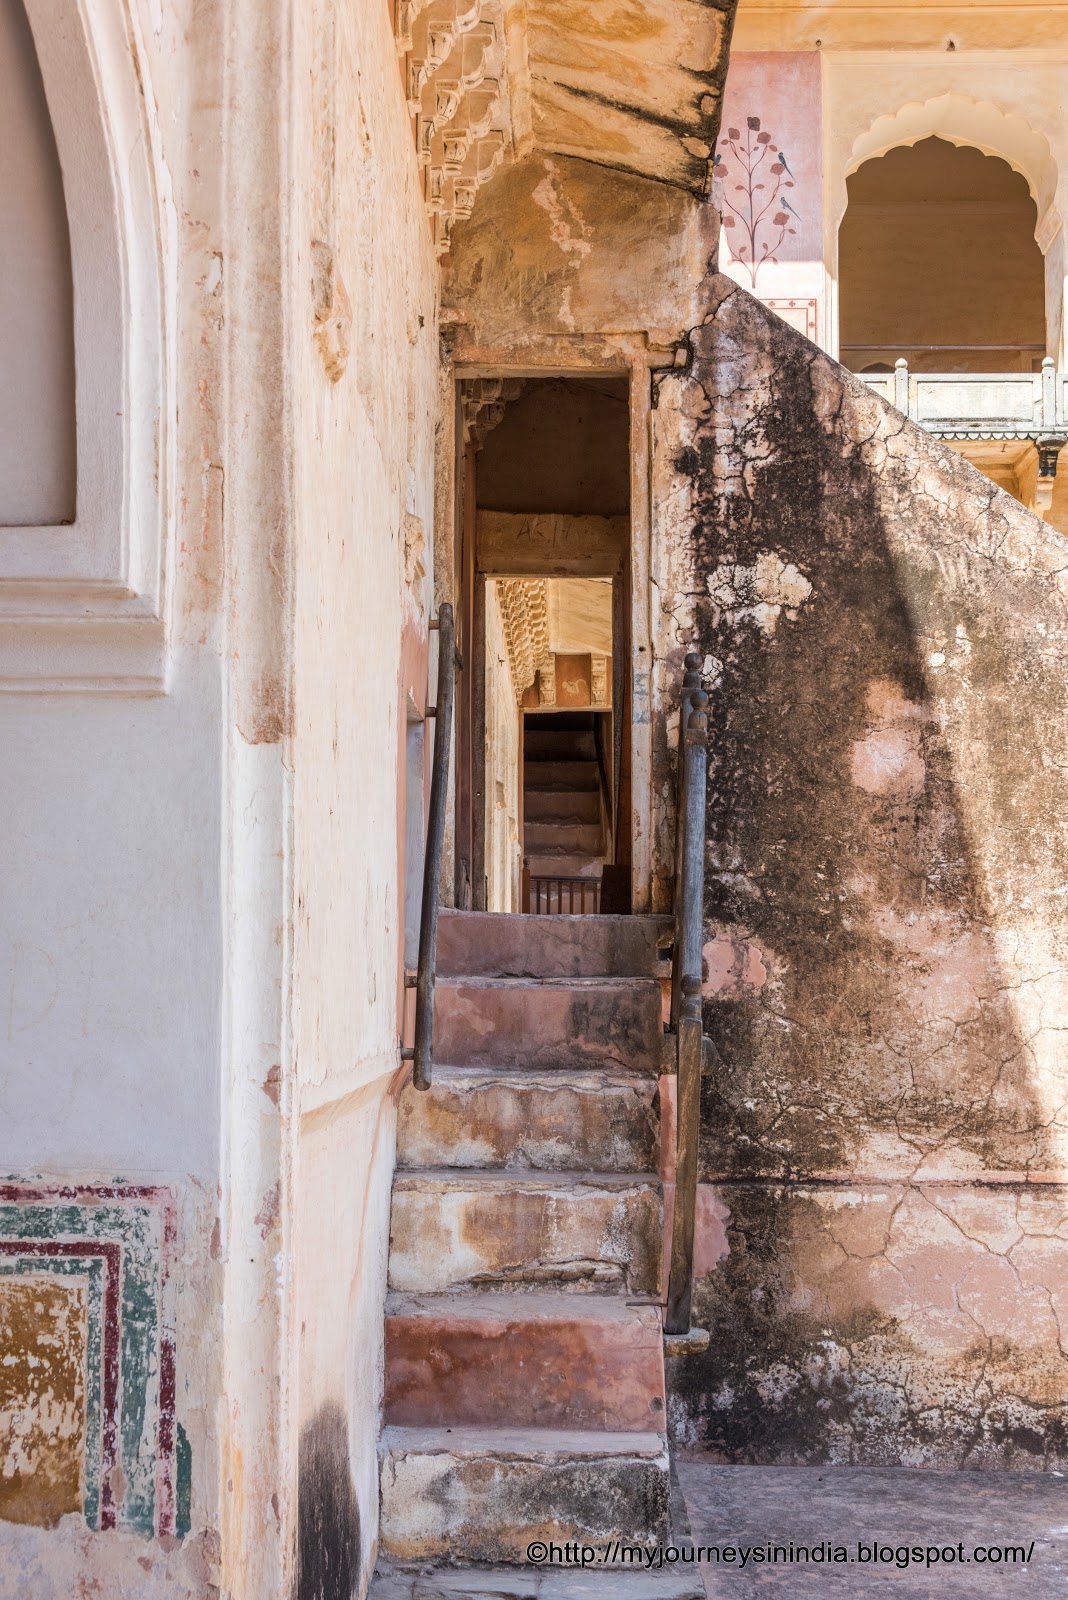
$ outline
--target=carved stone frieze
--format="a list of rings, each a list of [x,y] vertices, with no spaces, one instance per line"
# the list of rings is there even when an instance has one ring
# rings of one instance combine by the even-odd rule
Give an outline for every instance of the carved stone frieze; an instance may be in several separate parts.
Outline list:
[[[545,579],[498,579],[497,587],[517,704],[521,702],[523,694],[537,679],[541,704],[547,703],[545,697],[548,684],[555,701],[555,667],[549,644],[547,586]]]

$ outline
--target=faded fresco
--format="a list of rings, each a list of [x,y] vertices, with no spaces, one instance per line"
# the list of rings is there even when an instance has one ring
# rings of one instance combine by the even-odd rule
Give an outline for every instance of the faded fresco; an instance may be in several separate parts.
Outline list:
[[[817,53],[774,52],[734,52],[724,98],[724,115],[714,157],[712,199],[721,215],[720,269],[752,292],[770,309],[815,342],[826,338],[820,61]]]
[[[91,1530],[121,1528],[144,1534],[183,1534],[189,1526],[189,1460],[183,1432],[175,1417],[176,1365],[172,1271],[176,1237],[175,1205],[168,1190],[140,1186],[54,1187],[10,1182],[0,1189],[0,1519],[50,1526],[68,1512],[79,1512]]]

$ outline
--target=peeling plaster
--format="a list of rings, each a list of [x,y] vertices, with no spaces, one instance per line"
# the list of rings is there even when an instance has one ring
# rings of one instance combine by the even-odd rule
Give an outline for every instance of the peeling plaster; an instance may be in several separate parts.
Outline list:
[[[712,1331],[711,1350],[680,1365],[671,1411],[681,1439],[725,1459],[1048,1466],[1065,1458],[1064,1277],[1059,1255],[1068,1164],[1068,1063],[1062,1041],[1068,1005],[1068,616],[1061,587],[1068,542],[886,405],[737,287],[712,278],[710,315],[690,334],[690,365],[659,378],[653,465],[659,595],[672,598],[657,620],[655,792],[670,800],[669,713],[683,651],[696,648],[717,667],[711,684],[704,1018],[720,1058],[702,1094],[701,1180],[719,1190],[731,1212],[730,1253],[701,1281],[694,1316]]]

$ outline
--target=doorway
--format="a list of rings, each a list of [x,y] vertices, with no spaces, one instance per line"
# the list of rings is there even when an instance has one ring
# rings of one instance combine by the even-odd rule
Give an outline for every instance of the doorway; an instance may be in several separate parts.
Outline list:
[[[459,586],[461,630],[468,640],[458,692],[456,823],[456,902],[471,909],[576,915],[630,909],[629,738],[628,718],[630,489],[628,380],[623,376],[575,377],[569,375],[507,380],[491,388],[492,401],[470,420],[463,461],[463,508]]]

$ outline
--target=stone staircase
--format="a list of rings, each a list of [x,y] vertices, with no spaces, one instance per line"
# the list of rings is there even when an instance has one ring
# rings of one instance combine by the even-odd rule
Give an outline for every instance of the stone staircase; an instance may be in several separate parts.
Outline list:
[[[524,766],[523,829],[524,859],[533,878],[597,878],[608,853],[594,727],[594,713],[574,712],[528,717],[524,737]]]
[[[599,1579],[526,1563],[529,1542],[650,1545],[670,1536],[670,1488],[661,1321],[662,1247],[658,1080],[663,1040],[657,942],[669,933],[668,920],[648,917],[531,917],[443,911],[439,919],[433,1088],[402,1093],[392,1205],[381,1482],[380,1567],[373,1600],[426,1600],[438,1596],[579,1596]],[[642,1574],[633,1567],[600,1575],[598,1593],[682,1600],[704,1593],[693,1569]]]

